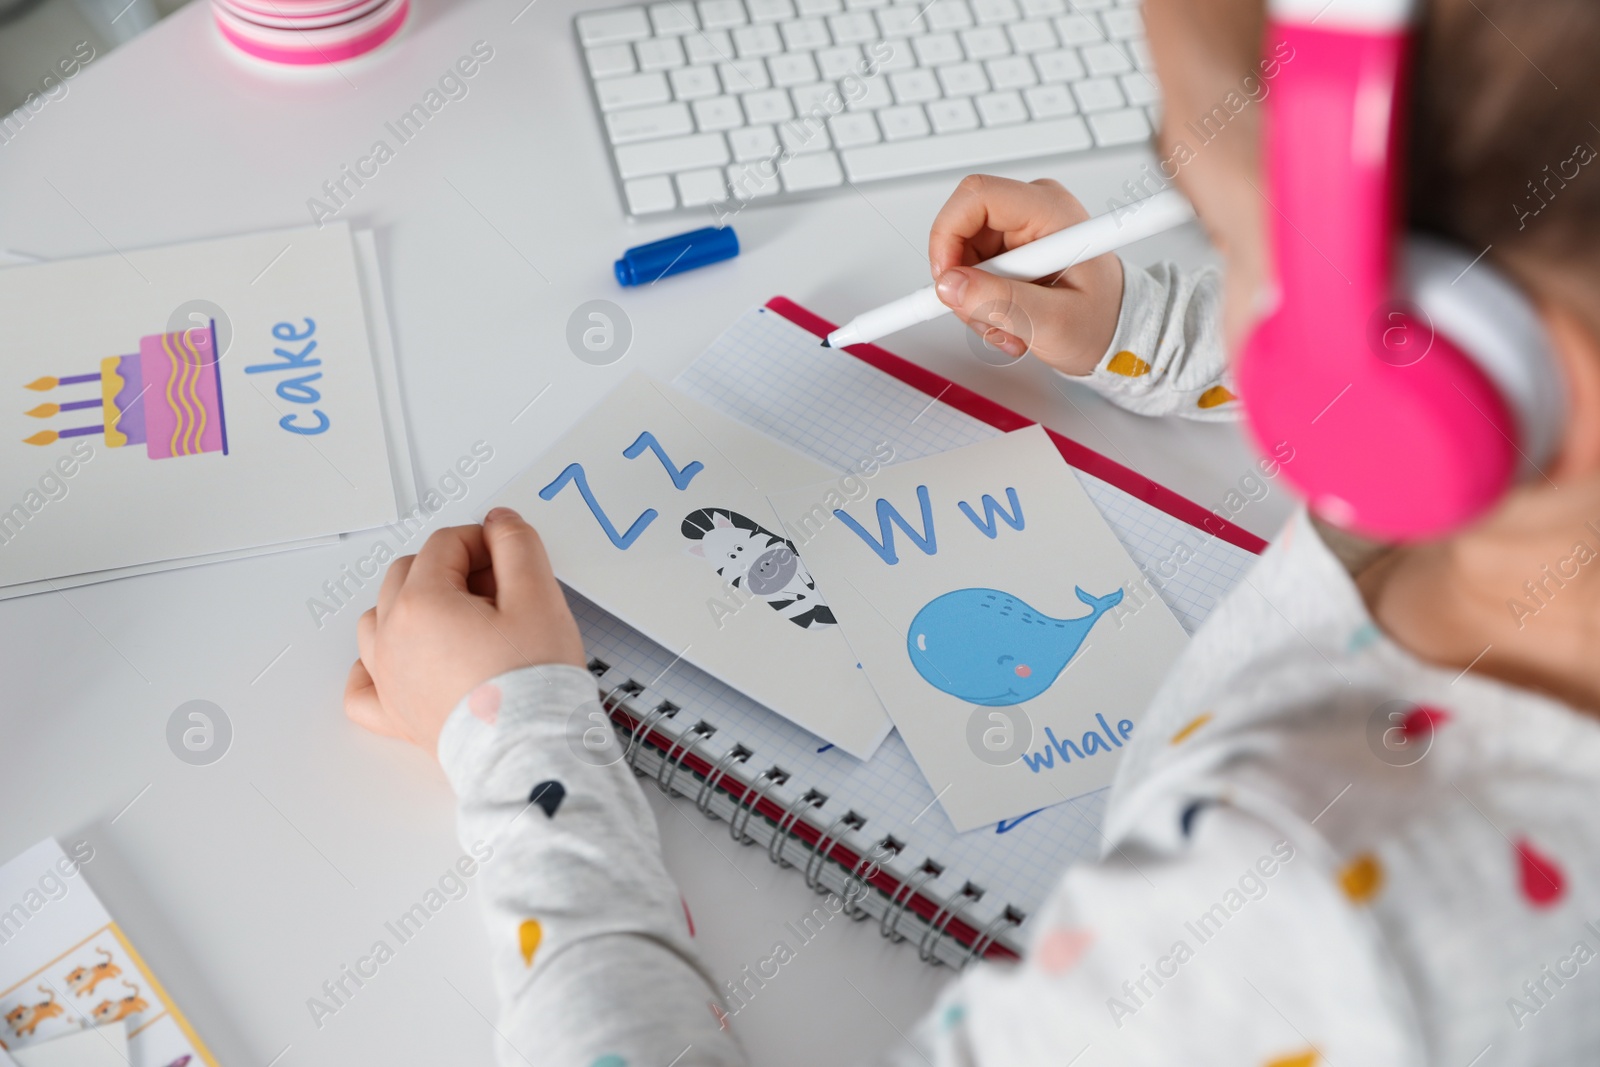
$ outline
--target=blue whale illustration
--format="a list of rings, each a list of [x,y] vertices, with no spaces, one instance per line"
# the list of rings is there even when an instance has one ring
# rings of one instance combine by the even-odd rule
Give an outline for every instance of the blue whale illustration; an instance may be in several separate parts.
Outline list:
[[[1084,642],[1099,617],[1123,600],[1122,589],[1098,598],[1091,595],[1076,587],[1076,597],[1091,608],[1090,614],[1075,619],[1058,619],[1044,614],[1014,595],[990,588],[967,588],[945,593],[926,604],[914,617],[907,636],[907,651],[916,670],[929,684],[966,702],[986,706],[1010,706],[1028,701],[1048,690]]]

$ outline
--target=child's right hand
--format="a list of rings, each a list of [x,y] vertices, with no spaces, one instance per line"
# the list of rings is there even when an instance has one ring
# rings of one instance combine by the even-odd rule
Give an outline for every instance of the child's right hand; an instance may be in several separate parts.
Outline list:
[[[439,734],[456,704],[478,685],[512,669],[550,664],[585,665],[582,639],[537,532],[512,510],[496,507],[482,525],[445,528],[432,534],[417,555],[394,560],[381,586],[376,606],[360,618],[357,632],[360,654],[350,673],[344,699],[350,719],[374,732],[415,742],[429,752],[436,751]]]
[[[1111,345],[1121,309],[1123,278],[1120,258],[1108,253],[1038,281],[1010,281],[973,268],[975,264],[1091,217],[1075,197],[1054,180],[1043,179],[1030,183],[974,174],[962,180],[936,218],[930,235],[929,258],[940,299],[990,346],[1016,358],[1030,352],[1054,368],[1070,375],[1088,375]]]

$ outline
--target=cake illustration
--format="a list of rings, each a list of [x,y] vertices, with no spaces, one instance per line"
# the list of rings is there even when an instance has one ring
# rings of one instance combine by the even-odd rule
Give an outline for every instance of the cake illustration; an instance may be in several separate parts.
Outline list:
[[[66,412],[98,409],[101,423],[40,431],[23,440],[42,447],[62,439],[102,434],[109,449],[142,443],[150,460],[228,451],[214,320],[208,326],[141,337],[138,353],[102,358],[99,372],[57,377],[45,375],[25,387],[40,392],[99,382],[99,398],[42,403],[25,413],[35,418],[50,419]]]

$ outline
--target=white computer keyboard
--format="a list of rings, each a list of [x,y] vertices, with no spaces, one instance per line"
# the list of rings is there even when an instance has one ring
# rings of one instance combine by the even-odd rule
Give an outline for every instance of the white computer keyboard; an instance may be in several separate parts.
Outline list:
[[[719,204],[729,207],[867,182],[1140,143],[1149,139],[1158,101],[1136,0],[936,0],[918,3],[865,0],[669,0],[584,13],[574,19],[627,209],[634,216]]]

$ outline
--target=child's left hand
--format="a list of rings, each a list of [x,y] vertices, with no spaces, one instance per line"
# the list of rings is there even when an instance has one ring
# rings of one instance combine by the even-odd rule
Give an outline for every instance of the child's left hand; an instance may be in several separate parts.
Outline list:
[[[581,636],[536,531],[511,510],[497,507],[486,516],[484,525],[447,528],[433,533],[418,554],[394,560],[383,582],[375,608],[364,613],[357,626],[360,657],[351,669],[344,698],[348,717],[378,734],[409,740],[434,753],[444,723],[461,698],[482,682],[521,667],[549,664],[585,665]]]

